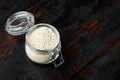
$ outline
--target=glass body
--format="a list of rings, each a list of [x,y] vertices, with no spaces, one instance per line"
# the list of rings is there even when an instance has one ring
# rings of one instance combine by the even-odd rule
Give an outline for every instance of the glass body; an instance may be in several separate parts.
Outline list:
[[[41,23],[33,26],[27,31],[26,36],[25,50],[27,55],[29,58],[31,60],[36,63],[43,64],[48,64],[49,63],[54,62],[54,65],[57,66],[63,63],[64,62],[61,54],[61,46],[60,37],[59,33],[56,28],[55,28],[51,25],[45,23]],[[54,33],[55,33],[57,40],[57,41],[53,47],[49,49],[45,50],[40,50],[36,49],[30,45],[29,41],[29,37],[33,31],[41,27],[47,27],[51,28]],[[61,62],[57,63],[55,61],[58,57],[60,61]]]

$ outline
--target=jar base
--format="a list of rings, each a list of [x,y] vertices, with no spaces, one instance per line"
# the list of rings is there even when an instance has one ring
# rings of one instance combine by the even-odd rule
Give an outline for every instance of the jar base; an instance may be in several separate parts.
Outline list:
[[[29,59],[33,62],[39,64],[49,64],[55,61],[59,56],[59,54],[56,55],[55,58],[50,60],[46,62],[37,62],[31,59],[28,55],[29,54],[26,54]]]

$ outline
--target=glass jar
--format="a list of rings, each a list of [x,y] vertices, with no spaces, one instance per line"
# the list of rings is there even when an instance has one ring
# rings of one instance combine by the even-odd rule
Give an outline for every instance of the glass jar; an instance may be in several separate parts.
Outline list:
[[[58,30],[53,26],[49,24],[43,23],[38,24],[34,25],[35,21],[34,20],[34,16],[30,13],[25,11],[22,11],[18,12],[14,14],[7,19],[6,26],[5,28],[8,33],[12,35],[21,35],[25,33],[26,33],[26,35],[25,50],[27,55],[30,60],[36,63],[43,64],[55,63],[54,64],[54,66],[57,67],[63,63],[64,63],[64,62],[61,51],[61,47],[60,36]],[[44,50],[40,50],[35,48],[31,45],[30,46],[29,39],[30,38],[28,38],[32,32],[41,27],[43,26],[49,28],[53,31],[56,36],[56,42],[53,47],[49,48],[51,49]]]
[[[37,24],[30,28],[26,34],[26,39],[25,48],[27,56],[34,62],[41,64],[47,64],[53,62],[54,62],[55,67],[59,66],[60,65],[64,62],[63,59],[61,52],[61,45],[59,33],[56,28],[55,28],[51,25],[44,23],[39,23],[41,24]],[[57,41],[53,47],[49,49],[45,50],[42,50],[36,49],[32,46],[30,45],[29,41],[29,37],[33,31],[34,31],[39,28],[41,27],[47,27],[51,29],[53,29],[51,30],[55,33]],[[60,61],[61,62],[57,64],[55,61],[58,57]]]

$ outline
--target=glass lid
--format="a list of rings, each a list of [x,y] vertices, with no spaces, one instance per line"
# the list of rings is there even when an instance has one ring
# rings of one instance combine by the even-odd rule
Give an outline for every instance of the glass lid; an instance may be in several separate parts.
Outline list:
[[[26,33],[26,32],[30,27],[34,25],[35,22],[33,14],[30,13],[25,11],[20,11],[16,13],[15,13],[8,18],[6,24],[5,28],[8,33],[12,35],[21,35],[25,33]]]

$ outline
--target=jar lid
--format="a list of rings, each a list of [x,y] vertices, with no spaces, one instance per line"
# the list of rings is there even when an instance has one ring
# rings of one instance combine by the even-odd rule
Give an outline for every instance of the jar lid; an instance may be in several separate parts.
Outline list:
[[[16,13],[15,13],[8,18],[6,24],[5,28],[8,33],[12,35],[21,35],[27,32],[28,29],[33,26],[35,22],[33,14],[25,11],[20,11]]]

